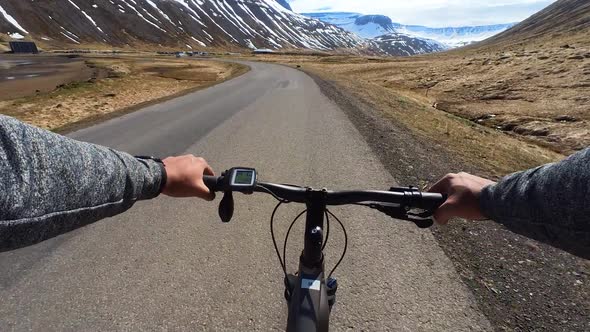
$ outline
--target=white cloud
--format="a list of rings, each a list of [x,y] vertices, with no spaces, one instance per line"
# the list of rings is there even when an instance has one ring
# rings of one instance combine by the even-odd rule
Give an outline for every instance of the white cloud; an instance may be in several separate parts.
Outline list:
[[[290,4],[295,12],[340,11],[346,11],[367,14],[383,14],[391,17],[393,21],[405,24],[418,24],[432,26],[455,26],[478,25],[519,22],[554,2],[556,0],[400,0],[291,0]]]

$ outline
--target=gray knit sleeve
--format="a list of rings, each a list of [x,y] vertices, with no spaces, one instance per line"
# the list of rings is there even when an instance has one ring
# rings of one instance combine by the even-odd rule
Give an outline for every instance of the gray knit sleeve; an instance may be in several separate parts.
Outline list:
[[[484,189],[480,199],[480,203],[483,214],[489,218],[503,224],[513,231],[556,246],[587,258],[590,256],[590,147],[558,163],[550,164],[508,176],[495,185],[490,186]]]
[[[124,212],[138,200],[154,198],[159,195],[164,169],[159,163],[149,160],[139,160],[127,154],[104,147],[77,141],[34,127],[22,123],[12,118],[0,115],[0,252],[36,243],[110,216]]]

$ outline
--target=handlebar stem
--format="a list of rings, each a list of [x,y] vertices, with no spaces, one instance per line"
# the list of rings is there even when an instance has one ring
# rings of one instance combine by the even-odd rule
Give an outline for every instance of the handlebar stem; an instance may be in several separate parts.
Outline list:
[[[308,198],[306,204],[307,208],[304,249],[301,256],[301,263],[307,267],[312,268],[323,265],[323,256],[322,249],[323,239],[324,217],[326,206],[327,191],[325,189],[317,190],[307,189],[306,194]]]

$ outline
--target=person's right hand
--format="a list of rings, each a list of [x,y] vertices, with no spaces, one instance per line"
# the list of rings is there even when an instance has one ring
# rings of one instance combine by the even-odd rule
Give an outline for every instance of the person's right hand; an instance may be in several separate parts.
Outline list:
[[[485,219],[480,210],[479,199],[481,192],[484,188],[495,183],[495,182],[466,173],[461,173],[457,174],[448,174],[429,189],[429,192],[442,193],[448,196],[447,200],[435,211],[434,218],[437,223],[442,225],[447,224],[450,219],[456,217],[474,220],[480,220]]]
[[[205,159],[191,155],[187,155],[176,157],[169,157],[163,160],[166,171],[167,178],[165,186],[162,193],[172,197],[198,197],[210,201],[215,200],[215,193],[210,191],[203,181],[203,176],[208,175],[215,176],[214,172]]]

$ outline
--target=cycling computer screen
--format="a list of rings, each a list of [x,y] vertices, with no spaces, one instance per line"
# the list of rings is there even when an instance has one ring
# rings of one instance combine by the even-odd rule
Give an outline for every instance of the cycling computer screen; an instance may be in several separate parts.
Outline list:
[[[239,168],[235,168],[232,173],[230,181],[230,185],[233,187],[239,187],[243,188],[248,186],[249,188],[254,187],[256,180],[256,171],[253,169]]]
[[[237,170],[236,173],[234,180],[234,184],[241,185],[252,185],[253,183],[254,177],[254,173],[253,171],[243,170]]]

